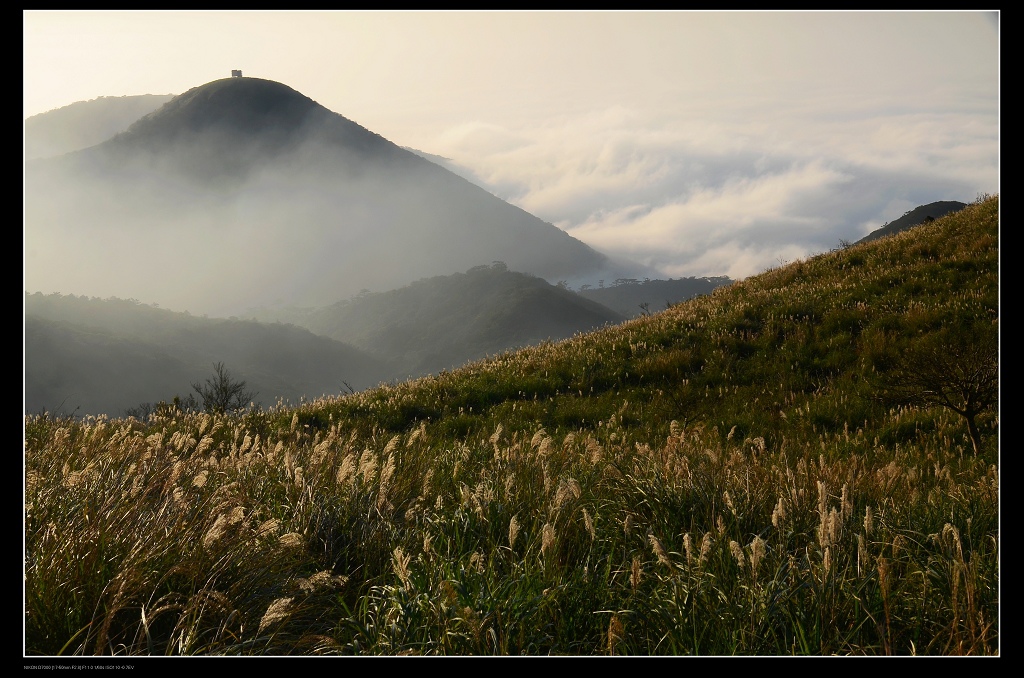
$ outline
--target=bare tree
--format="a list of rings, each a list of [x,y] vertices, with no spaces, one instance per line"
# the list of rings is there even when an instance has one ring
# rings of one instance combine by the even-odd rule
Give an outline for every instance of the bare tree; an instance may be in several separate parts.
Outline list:
[[[975,454],[981,450],[981,435],[977,422],[977,416],[998,404],[999,391],[998,342],[994,331],[977,324],[974,328],[945,331],[911,346],[901,354],[893,368],[883,373],[878,396],[884,401],[893,404],[921,406],[942,406],[960,415],[966,422]]]
[[[234,380],[221,361],[213,364],[214,370],[214,375],[206,380],[205,384],[193,383],[192,387],[200,397],[205,412],[216,413],[234,412],[247,408],[258,393],[247,390],[247,382]]]

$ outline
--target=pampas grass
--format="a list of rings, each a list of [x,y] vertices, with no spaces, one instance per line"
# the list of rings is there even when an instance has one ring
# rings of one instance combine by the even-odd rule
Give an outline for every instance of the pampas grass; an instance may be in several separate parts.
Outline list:
[[[24,422],[25,655],[266,655],[270,654],[509,655],[998,655],[1000,651],[1000,505],[998,411],[981,415],[982,447],[976,454],[962,418],[945,410],[891,406],[874,398],[873,375],[885,371],[915,339],[945,326],[998,327],[998,203],[980,203],[918,230],[772,270],[671,309],[598,332],[498,356],[431,377],[264,411],[224,415],[166,411],[146,420],[28,416]]]

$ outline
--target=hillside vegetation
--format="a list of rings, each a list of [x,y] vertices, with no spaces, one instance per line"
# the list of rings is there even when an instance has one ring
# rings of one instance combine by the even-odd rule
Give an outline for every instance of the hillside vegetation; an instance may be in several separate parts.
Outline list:
[[[783,266],[658,313],[585,335],[501,355],[432,377],[335,398],[229,416],[163,411],[146,420],[25,418],[25,651],[29,654],[566,654],[819,655],[842,654],[999,654],[998,196],[903,233]],[[914,399],[903,391],[920,355],[943,360],[945,406],[923,386]],[[976,406],[964,407],[955,396],[969,395]]]

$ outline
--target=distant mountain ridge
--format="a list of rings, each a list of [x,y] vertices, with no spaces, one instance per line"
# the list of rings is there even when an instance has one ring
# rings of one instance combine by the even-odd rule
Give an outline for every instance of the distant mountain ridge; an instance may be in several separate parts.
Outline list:
[[[449,274],[485,261],[504,260],[509,267],[553,281],[615,272],[608,258],[550,224],[494,196],[470,182],[339,115],[281,83],[253,78],[224,78],[187,91],[103,143],[59,157],[28,161],[26,168],[26,288],[144,299],[169,307],[226,315],[246,308],[277,302],[324,306],[364,289],[387,290],[424,277]],[[213,285],[189,278],[170,288],[154,279],[180,279],[183,260]],[[121,256],[119,241],[133,242],[132,251],[147,251],[148,261],[136,262]],[[107,279],[103,288],[91,281]]]
[[[396,366],[401,378],[420,376],[458,367],[472,360],[549,340],[558,340],[625,320],[625,316],[563,287],[552,285],[537,277],[508,270],[504,263],[495,261],[490,265],[475,266],[465,272],[419,280],[404,287],[381,293],[366,293],[326,307],[296,311],[285,319],[321,335],[352,345]]]
[[[857,241],[857,243],[869,242],[879,238],[897,233],[930,220],[937,219],[950,213],[962,210],[968,204],[956,201],[939,201],[920,206],[909,211],[897,219],[888,223]]]
[[[107,96],[79,102],[27,118],[24,125],[25,160],[31,160],[59,155],[79,150],[101,143],[126,130],[131,124],[174,98],[174,94],[160,95],[148,94],[132,96]]]
[[[674,304],[705,294],[709,294],[716,288],[735,282],[726,276],[698,278],[694,277],[664,280],[654,280],[618,279],[605,286],[594,287],[586,286],[578,291],[581,296],[601,304],[629,318],[652,313],[662,310]]]
[[[145,305],[133,300],[102,299],[38,294],[25,294],[25,413],[52,412],[120,416],[125,409],[192,393],[191,384],[210,376],[213,362],[223,362],[232,374],[247,381],[263,405],[273,405],[279,397],[296,404],[300,399],[373,386],[389,378],[391,367],[366,352],[291,325],[199,317]]]
[[[250,313],[250,320],[199,317],[145,305],[135,300],[103,299],[38,293],[25,295],[25,412],[54,411],[118,415],[130,407],[191,394],[191,384],[209,376],[214,362],[223,362],[229,371],[259,393],[258,402],[266,407],[281,398],[291,402],[362,389],[382,383],[457,368],[470,361],[549,340],[558,340],[625,320],[622,316],[563,287],[551,285],[540,278],[510,271],[500,261],[462,273],[422,280],[386,293],[365,293],[325,308]],[[286,314],[286,323],[271,321]]]

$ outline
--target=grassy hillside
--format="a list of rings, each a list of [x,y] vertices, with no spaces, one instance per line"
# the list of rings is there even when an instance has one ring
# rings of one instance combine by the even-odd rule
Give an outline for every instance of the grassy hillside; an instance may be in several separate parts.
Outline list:
[[[25,640],[28,654],[799,654],[999,654],[999,415],[992,402],[975,417],[981,443],[976,451],[965,418],[946,406],[898,404],[919,357],[944,346],[946,385],[981,383],[996,374],[998,320],[998,197],[900,234],[780,267],[661,312],[596,332],[507,354],[431,378],[239,417],[164,413],[145,422],[99,418],[80,422],[29,415],[25,422]]]

